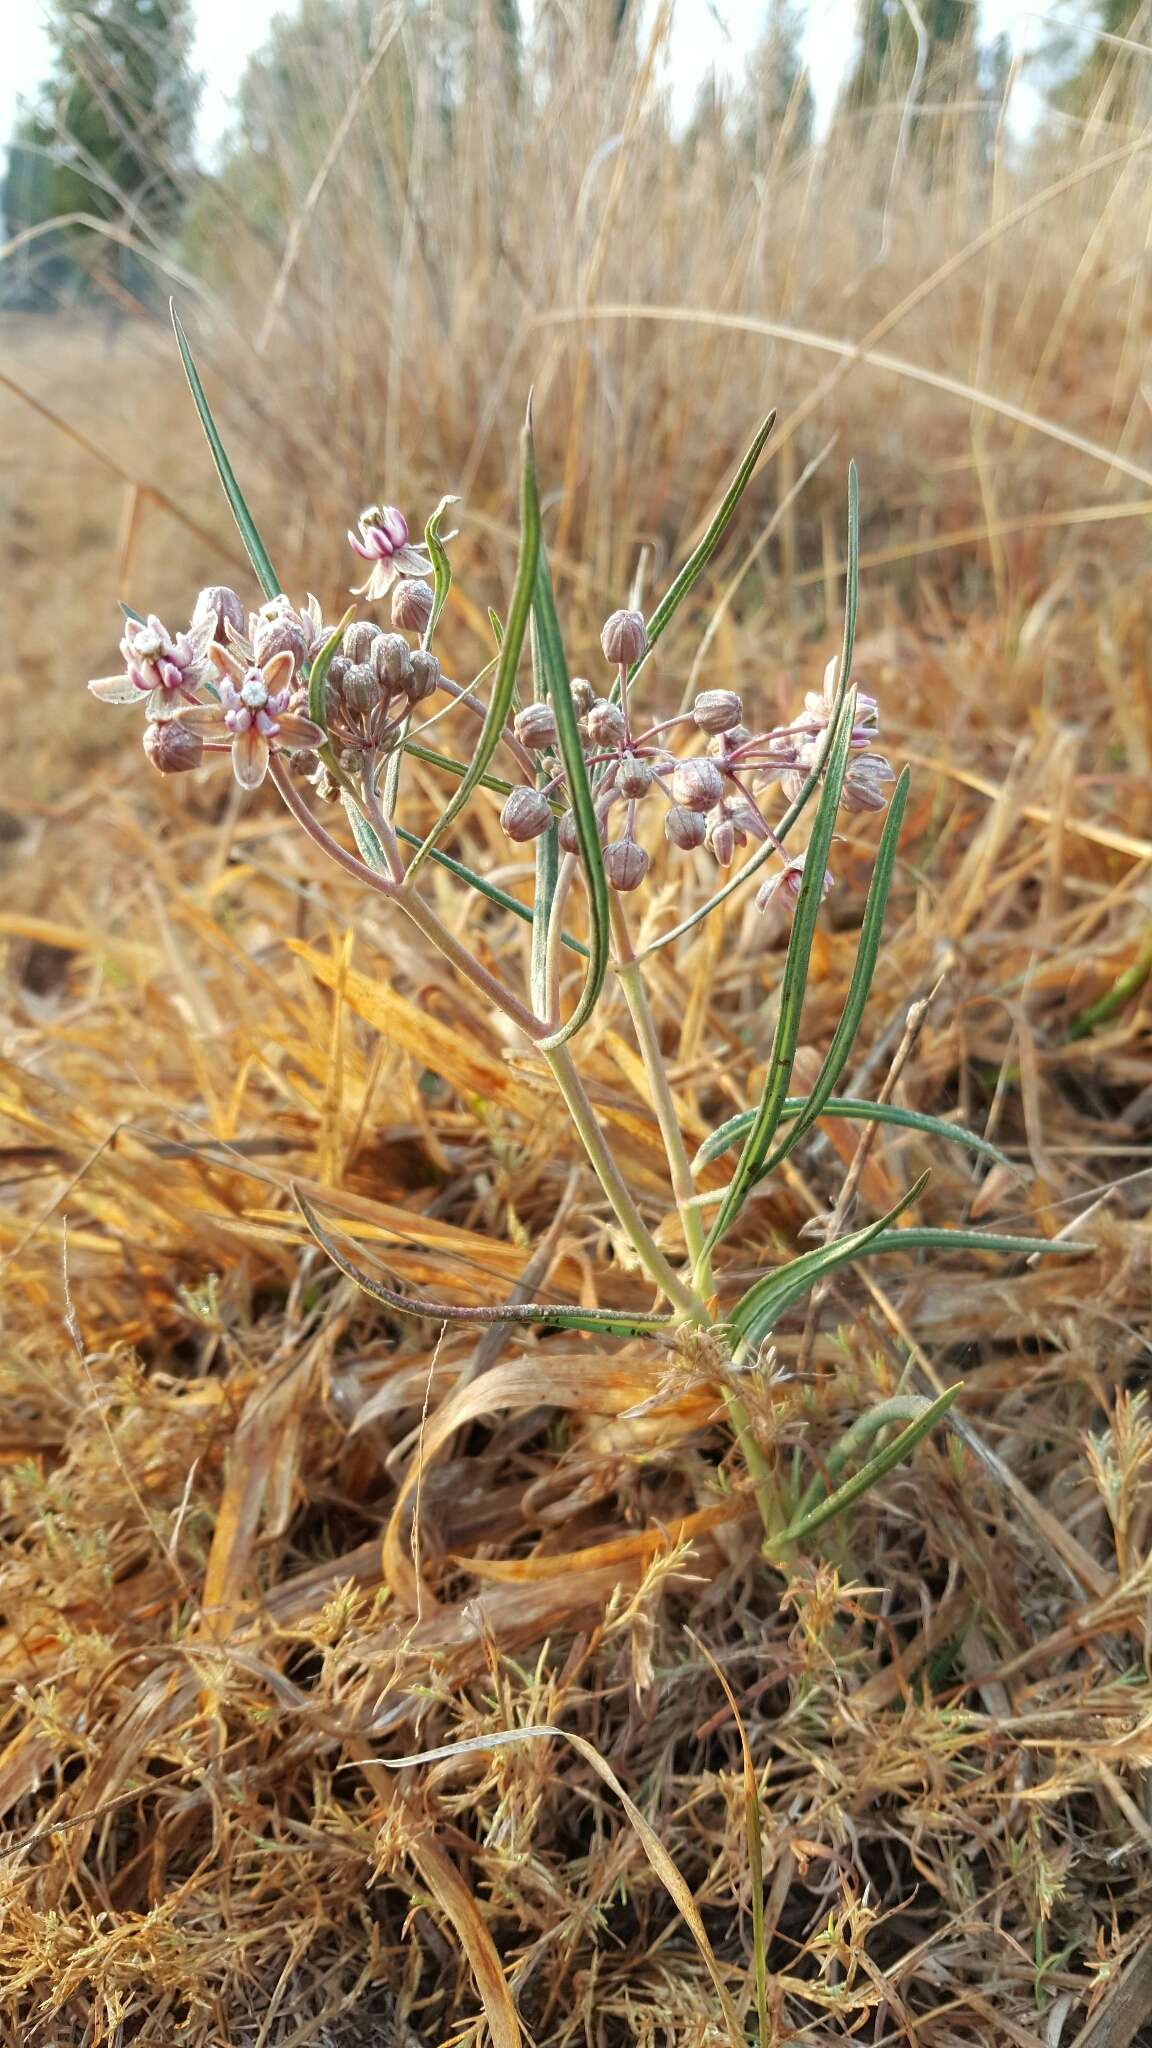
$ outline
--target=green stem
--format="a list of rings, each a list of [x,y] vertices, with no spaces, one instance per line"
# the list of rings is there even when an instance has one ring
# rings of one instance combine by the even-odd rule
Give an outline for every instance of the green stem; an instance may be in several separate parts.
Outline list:
[[[610,906],[617,957],[617,976],[628,1006],[661,1135],[688,1255],[693,1265],[693,1286],[706,1300],[713,1292],[710,1263],[705,1254],[706,1233],[695,1200],[696,1190],[661,1047],[643,977],[634,952],[619,899],[613,896]]]
[[[892,1422],[914,1422],[933,1405],[923,1397],[912,1395],[891,1397],[860,1416],[843,1435],[827,1457],[825,1471],[815,1476],[806,1490],[791,1520],[799,1523],[816,1508],[835,1484],[845,1467],[858,1450]]]
[[[707,1328],[710,1321],[706,1307],[675,1272],[654,1241],[613,1158],[603,1131],[566,1045],[546,1050],[544,1055],[595,1173],[620,1225],[647,1273],[666,1298],[697,1327]],[[533,1019],[537,1032],[542,1028]]]
[[[395,891],[394,899],[398,907],[431,941],[465,979],[482,992],[493,1005],[512,1020],[533,1042],[544,1036],[547,1028],[518,997],[484,967],[456,937],[424,900],[416,894],[409,882]]]
[[[723,1388],[724,1400],[735,1437],[749,1475],[766,1539],[770,1541],[786,1519],[777,1482],[771,1465],[756,1442],[750,1415],[744,1403],[729,1385]]]

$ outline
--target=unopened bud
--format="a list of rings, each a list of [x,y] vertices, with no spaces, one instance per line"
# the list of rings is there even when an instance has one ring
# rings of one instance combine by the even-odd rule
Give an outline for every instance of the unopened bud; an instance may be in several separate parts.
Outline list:
[[[724,785],[720,771],[712,760],[697,757],[678,762],[672,777],[672,791],[675,802],[691,810],[704,812],[709,810],[722,798]]]
[[[619,610],[611,615],[602,629],[601,644],[606,660],[616,665],[635,663],[646,652],[648,643],[643,616],[639,611]]]
[[[579,840],[574,812],[569,810],[562,814],[558,824],[558,842],[563,851],[570,854],[576,854],[579,850]]]
[[[624,797],[634,800],[643,798],[651,788],[653,777],[653,769],[649,763],[634,754],[624,754],[619,764],[616,776],[616,787]]]
[[[778,896],[783,905],[790,909],[794,909],[798,900],[804,877],[805,854],[801,853],[792,859],[780,870],[762,884],[755,897],[755,907],[763,913]],[[834,878],[830,870],[825,870],[821,891],[821,901],[834,885]]]
[[[599,699],[594,702],[584,718],[584,728],[590,740],[598,747],[609,748],[617,746],[624,738],[626,730],[625,719],[620,707],[605,699]]]
[[[143,745],[146,756],[154,767],[164,775],[194,770],[201,765],[204,749],[202,738],[176,720],[168,719],[158,722],[148,723],[144,729]]]
[[[371,661],[374,645],[382,636],[381,629],[370,621],[352,621],[345,630],[341,642],[343,655],[352,663],[363,664]]]
[[[705,818],[700,812],[689,809],[682,805],[672,805],[665,816],[665,833],[670,842],[681,850],[691,851],[696,849],[704,843],[707,828]]]
[[[557,736],[556,720],[550,705],[541,701],[524,706],[516,715],[513,722],[515,734],[523,746],[533,750],[543,750],[553,745]]]
[[[224,586],[208,586],[201,590],[197,598],[192,617],[192,624],[194,628],[210,617],[214,622],[213,641],[221,646],[227,644],[224,624],[229,623],[239,635],[244,632],[245,613],[242,601],[236,591]]]
[[[604,850],[604,867],[609,884],[620,893],[632,892],[641,885],[649,869],[649,857],[642,847],[632,838],[624,838],[610,843]]]
[[[741,698],[732,690],[716,689],[703,692],[696,696],[693,706],[693,719],[699,729],[713,735],[727,732],[740,723],[742,712]]]
[[[381,696],[381,686],[373,666],[369,661],[349,661],[345,669],[340,688],[341,702],[347,713],[358,719],[367,716],[379,703]]]
[[[707,842],[718,864],[724,867],[730,866],[734,857],[737,841],[736,827],[724,804],[720,804],[708,815],[706,832]]]
[[[435,655],[422,649],[417,649],[410,652],[408,676],[403,686],[411,703],[415,704],[430,696],[439,688],[441,681],[441,670],[439,662]]]
[[[402,688],[407,689],[412,673],[413,654],[407,640],[397,633],[385,634],[381,633],[374,643],[372,649],[372,662],[380,683],[391,689]]]
[[[572,677],[570,681],[570,692],[578,719],[584,717],[591,708],[596,699],[596,694],[591,683],[584,677]]]
[[[533,840],[547,830],[552,814],[548,799],[539,791],[525,786],[513,789],[506,800],[500,816],[501,826],[508,837],[516,843]]]
[[[391,622],[399,631],[422,634],[428,625],[434,605],[434,595],[432,587],[422,579],[407,577],[401,579],[394,585],[391,601]]]
[[[884,786],[894,780],[894,771],[886,758],[878,754],[865,754],[851,762],[842,786],[840,801],[843,809],[850,813],[883,810],[888,802]]]
[[[334,655],[330,661],[325,676],[324,700],[326,721],[330,722],[339,717],[342,707],[342,689],[344,680],[351,665],[346,658],[340,655]]]
[[[258,615],[252,638],[254,662],[259,667],[263,667],[277,654],[287,652],[292,653],[294,664],[304,659],[312,637],[311,632],[286,599],[275,599],[264,607]]]
[[[737,750],[753,737],[749,728],[740,722],[722,732],[711,734],[706,743],[706,752],[708,756],[719,761],[728,761]]]

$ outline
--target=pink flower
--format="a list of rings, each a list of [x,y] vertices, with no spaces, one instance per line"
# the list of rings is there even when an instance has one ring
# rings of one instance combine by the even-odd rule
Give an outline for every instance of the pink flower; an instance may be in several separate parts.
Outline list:
[[[787,862],[785,866],[762,884],[755,897],[755,906],[761,912],[766,911],[778,895],[788,909],[794,909],[798,900],[803,879],[806,855],[802,852]],[[825,897],[834,885],[834,878],[830,870],[825,870],[821,898]]]
[[[804,708],[795,721],[797,726],[815,734],[823,733],[829,723],[836,696],[838,662],[834,657],[826,666],[821,690],[806,692],[804,700]],[[854,748],[865,749],[878,734],[878,708],[876,697],[858,689],[856,697],[856,720],[851,743]]]
[[[357,533],[349,530],[347,538],[354,551],[364,560],[372,564],[371,574],[364,584],[353,590],[352,594],[365,596],[372,602],[384,596],[399,576],[426,577],[431,574],[431,564],[425,552],[417,546],[409,545],[407,521],[397,508],[389,506],[370,506],[360,513]]]
[[[146,622],[129,620],[119,647],[126,666],[122,674],[90,680],[88,688],[100,701],[116,704],[142,704],[148,721],[160,721],[173,717],[182,702],[191,704],[212,670],[208,656],[215,628],[215,617],[203,617],[173,639],[157,616],[150,614]]]
[[[281,651],[268,658],[264,665],[245,665],[231,650],[216,649],[216,659],[221,669],[228,671],[220,686],[219,704],[193,704],[174,713],[182,726],[200,738],[208,750],[230,750],[234,774],[241,787],[254,790],[265,779],[272,751],[311,751],[324,744],[323,730],[309,719],[287,709],[295,659],[290,651]]]

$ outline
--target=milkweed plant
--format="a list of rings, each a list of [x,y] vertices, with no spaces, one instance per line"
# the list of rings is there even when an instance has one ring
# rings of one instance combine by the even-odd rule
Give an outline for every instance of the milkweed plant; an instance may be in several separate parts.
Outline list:
[[[758,1366],[780,1317],[838,1268],[880,1253],[971,1249],[1023,1256],[1050,1249],[1049,1241],[973,1231],[892,1227],[924,1187],[921,1179],[887,1215],[766,1270],[732,1303],[716,1258],[756,1188],[785,1161],[821,1116],[896,1123],[999,1160],[989,1142],[941,1119],[836,1093],[856,1038],[875,969],[909,782],[878,750],[879,706],[852,679],[858,556],[857,481],[850,469],[845,612],[841,651],[787,724],[752,728],[736,691],[706,688],[683,710],[650,709],[645,672],[654,649],[724,537],[773,427],[762,423],[704,535],[649,615],[624,606],[602,628],[603,672],[596,681],[571,675],[544,546],[530,416],[521,435],[520,536],[515,580],[503,622],[491,614],[496,656],[467,687],[446,676],[433,644],[452,578],[442,499],[415,545],[404,512],[384,504],[365,509],[347,538],[369,573],[354,594],[369,608],[388,602],[389,626],[351,612],[330,627],[314,597],[297,606],[284,594],[229,463],[180,324],[173,316],[184,368],[218,471],[265,600],[253,614],[231,588],[202,589],[185,631],[127,612],[120,673],[88,683],[97,699],[143,711],[145,756],[162,773],[184,772],[225,754],[246,792],[269,780],[312,845],[418,929],[543,1058],[616,1221],[655,1290],[651,1313],[537,1303],[485,1308],[407,1297],[363,1269],[299,1188],[294,1196],[310,1230],[333,1264],[392,1310],[441,1321],[514,1323],[652,1340],[711,1361],[774,1550],[805,1537],[910,1451],[956,1397],[895,1396],[854,1423],[845,1453],[897,1429],[845,1485],[818,1482],[797,1500],[779,1480],[751,1425],[740,1379]],[[646,987],[646,963],[752,884],[759,910],[779,902],[791,918],[760,1102],[722,1124],[690,1159]],[[629,1009],[679,1219],[680,1254],[664,1250],[644,1218],[581,1078],[573,1047],[613,980]],[[818,1075],[805,1095],[789,1093],[820,903],[834,883],[830,862],[840,812],[884,811],[848,994]],[[530,971],[519,988],[497,974],[445,924],[421,886],[432,862],[531,929]],[[716,884],[690,916],[636,950],[629,911],[653,864],[638,825],[662,811],[664,859],[710,861]],[[498,793],[506,838],[534,849],[535,885],[530,909],[445,849],[454,824],[479,789]],[[444,774],[450,794],[423,837],[404,827],[404,760],[414,757]],[[477,728],[467,763],[442,755],[421,737],[439,701],[454,701]],[[726,1185],[701,1191],[699,1171],[721,1156],[735,1155]],[[330,828],[342,811],[352,846]],[[795,847],[796,826],[809,815],[806,845]]]

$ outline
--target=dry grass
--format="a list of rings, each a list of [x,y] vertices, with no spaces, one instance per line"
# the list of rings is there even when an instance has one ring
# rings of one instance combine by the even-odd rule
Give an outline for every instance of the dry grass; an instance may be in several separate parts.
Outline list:
[[[860,676],[882,697],[890,753],[918,764],[899,877],[855,1079],[882,1080],[910,1001],[942,980],[900,1097],[988,1130],[1021,1165],[1012,1183],[935,1154],[924,1217],[1062,1229],[1094,1200],[1091,1256],[1029,1268],[884,1262],[829,1295],[808,1349],[793,1318],[753,1405],[764,1444],[809,1477],[851,1418],[898,1386],[964,1382],[960,1436],[941,1436],[784,1570],[769,1568],[712,1384],[648,1346],[394,1327],[301,1241],[286,1184],[310,1181],[406,1286],[499,1302],[531,1267],[534,1292],[642,1301],[540,1073],[385,915],[312,863],[269,800],[237,805],[221,778],[153,788],[81,681],[106,666],[120,586],[176,617],[233,551],[162,331],[8,326],[5,372],[221,541],[211,546],[121,481],[12,394],[2,395],[9,480],[4,706],[20,764],[5,792],[4,1218],[1,2030],[14,2042],[224,2048],[478,2041],[685,2047],[728,2040],[721,1997],[636,1819],[595,1768],[604,1759],[692,1893],[724,1990],[753,2038],[750,1869],[740,1731],[710,1659],[732,1687],[759,1786],[772,2041],[1115,2047],[1148,2040],[1151,1421],[1146,1406],[1151,712],[1144,542],[1147,174],[1141,132],[1077,133],[1056,164],[986,180],[958,131],[925,194],[914,163],[897,180],[882,257],[879,210],[895,121],[815,162],[759,157],[759,185],[708,132],[686,164],[624,55],[610,78],[577,51],[561,131],[542,109],[509,134],[480,95],[445,151],[431,119],[388,142],[405,238],[372,233],[384,108],[352,130],[310,215],[270,350],[276,397],[260,400],[250,334],[277,267],[234,233],[213,384],[275,551],[331,604],[346,580],[345,515],[379,485],[412,506],[467,487],[448,654],[467,673],[511,566],[509,447],[531,374],[564,601],[580,655],[650,539],[658,584],[765,396],[785,425],[741,533],[660,663],[675,695],[713,618],[707,676],[784,710],[828,651],[845,456],[861,461],[868,519]],[[754,1093],[783,935],[737,910],[661,959],[653,994],[690,1139]],[[621,1005],[609,999],[578,1056],[649,1215],[660,1220],[658,1152]],[[835,359],[723,324],[755,318],[859,340],[990,226],[1037,200],[870,345],[989,395],[999,413],[921,381]],[[829,1124],[755,1211],[740,1252],[750,1271],[836,1198],[843,1135]],[[822,1048],[842,995],[875,832],[865,821],[842,850],[805,1028]],[[918,1139],[883,1133],[861,1193],[871,1212],[930,1161]],[[839,439],[722,611],[716,609],[782,496],[834,433]],[[540,1726],[565,1731],[391,1772],[383,1767],[429,1747]],[[1124,471],[1004,415],[1007,404],[1124,456]],[[491,811],[475,808],[465,857],[510,868]],[[688,306],[693,321],[606,316],[622,304]],[[509,961],[522,941],[492,921],[483,943]],[[341,80],[333,66],[320,91],[330,134]]]

